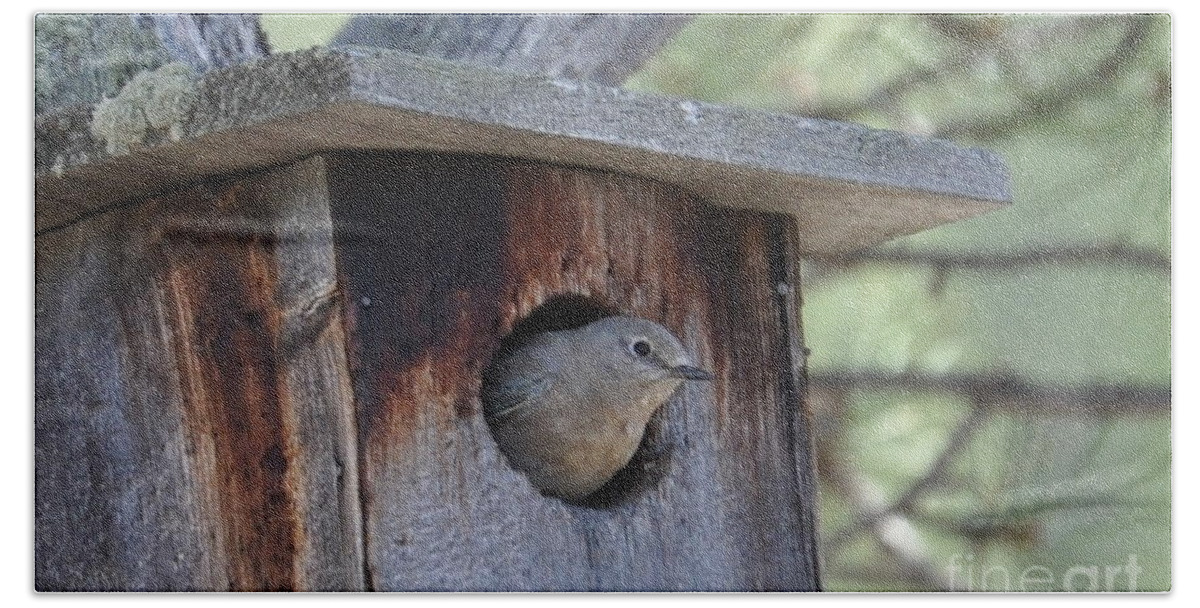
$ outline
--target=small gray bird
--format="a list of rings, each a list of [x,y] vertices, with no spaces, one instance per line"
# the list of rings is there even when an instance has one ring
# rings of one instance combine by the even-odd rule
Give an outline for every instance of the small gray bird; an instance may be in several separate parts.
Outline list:
[[[539,333],[519,347],[497,356],[484,373],[482,391],[485,414],[498,444],[514,468],[522,471],[545,494],[578,501],[592,494],[629,462],[640,443],[650,417],[685,380],[712,380],[711,374],[694,366],[678,339],[658,323],[630,316],[610,316],[576,329]]]

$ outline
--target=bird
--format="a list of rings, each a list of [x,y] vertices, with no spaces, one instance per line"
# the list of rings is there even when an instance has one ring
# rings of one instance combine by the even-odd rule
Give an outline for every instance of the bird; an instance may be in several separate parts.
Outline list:
[[[639,445],[651,416],[667,401],[685,380],[712,381],[712,374],[696,366],[681,343],[666,327],[647,319],[614,314],[577,328],[537,333],[518,346],[499,352],[483,372],[481,391],[484,413],[492,434],[511,466],[522,472],[543,495],[581,502],[600,488],[629,462]]]

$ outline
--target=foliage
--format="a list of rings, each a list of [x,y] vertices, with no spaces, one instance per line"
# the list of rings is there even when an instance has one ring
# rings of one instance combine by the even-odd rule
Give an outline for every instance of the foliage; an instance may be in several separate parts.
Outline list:
[[[272,52],[296,51],[327,44],[353,15],[347,14],[287,14],[278,13],[274,14],[264,14],[261,19],[263,29],[267,33]]]

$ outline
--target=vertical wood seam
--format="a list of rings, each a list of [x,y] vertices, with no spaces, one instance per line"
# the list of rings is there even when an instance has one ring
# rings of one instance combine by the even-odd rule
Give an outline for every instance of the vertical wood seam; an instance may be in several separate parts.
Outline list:
[[[791,446],[792,464],[800,500],[808,498],[812,504],[799,503],[798,519],[801,525],[797,554],[804,557],[811,575],[812,590],[821,590],[818,556],[817,528],[816,524],[818,495],[814,477],[816,473],[812,455],[811,419],[807,398],[807,364],[800,321],[800,308],[801,288],[795,242],[794,218],[787,216],[777,216],[774,221],[767,222],[769,238],[769,268],[779,312],[779,322],[783,338],[781,344],[789,370],[781,376],[784,394],[783,405],[791,410],[784,412],[787,423],[787,440]]]
[[[357,344],[356,331],[356,312],[357,302],[351,300],[346,278],[342,271],[344,267],[335,208],[341,201],[334,199],[338,190],[333,183],[342,163],[337,158],[326,157],[326,179],[333,235],[333,259],[335,271],[336,291],[342,304],[339,312],[342,334],[343,353],[347,363],[346,372],[351,394],[351,418],[353,427],[350,436],[354,443],[351,455],[356,461],[357,497],[359,512],[359,528],[356,541],[361,557],[359,572],[360,581],[363,591],[372,592],[378,590],[370,552],[370,537],[371,513],[369,508],[371,491],[367,465],[366,449],[370,443],[365,440],[363,394],[360,375],[360,350]]]

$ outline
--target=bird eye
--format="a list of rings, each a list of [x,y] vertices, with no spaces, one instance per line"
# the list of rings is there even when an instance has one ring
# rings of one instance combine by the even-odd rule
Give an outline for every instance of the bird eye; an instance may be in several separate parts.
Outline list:
[[[631,349],[634,354],[640,357],[647,357],[652,351],[650,344],[644,340],[637,340],[631,345]]]

